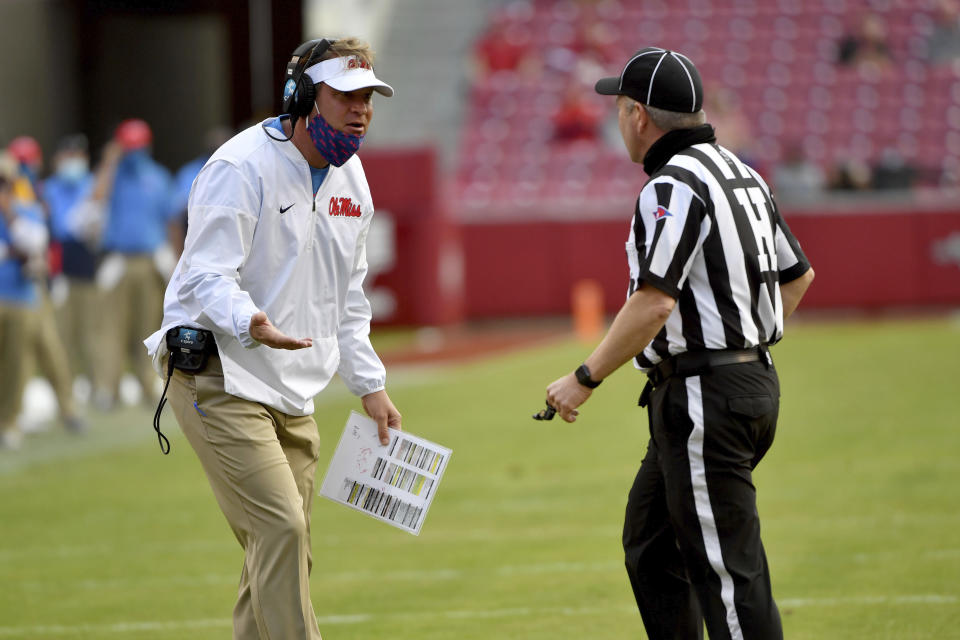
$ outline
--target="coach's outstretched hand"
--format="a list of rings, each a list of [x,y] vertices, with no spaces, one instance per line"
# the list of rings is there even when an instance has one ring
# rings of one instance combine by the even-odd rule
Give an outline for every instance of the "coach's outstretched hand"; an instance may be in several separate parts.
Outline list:
[[[574,422],[579,414],[576,409],[586,401],[592,395],[592,390],[580,384],[574,374],[571,373],[555,381],[547,387],[547,403],[556,409],[562,419],[568,422]]]
[[[312,338],[304,338],[298,339],[288,336],[275,327],[270,321],[265,313],[261,311],[252,316],[250,324],[250,335],[259,342],[271,348],[293,350],[312,347]]]

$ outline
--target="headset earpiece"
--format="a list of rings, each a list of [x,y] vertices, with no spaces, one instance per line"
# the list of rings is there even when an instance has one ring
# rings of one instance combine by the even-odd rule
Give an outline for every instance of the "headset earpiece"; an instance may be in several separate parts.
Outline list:
[[[313,108],[316,97],[316,87],[306,75],[302,75],[297,89],[292,107],[296,112],[299,117],[305,118],[309,116]]]
[[[282,113],[291,115],[294,119],[308,117],[312,110],[316,96],[316,89],[308,76],[304,73],[309,63],[314,61],[325,53],[335,40],[323,38],[308,41],[298,46],[291,56],[297,59],[288,63],[285,76],[282,98]]]

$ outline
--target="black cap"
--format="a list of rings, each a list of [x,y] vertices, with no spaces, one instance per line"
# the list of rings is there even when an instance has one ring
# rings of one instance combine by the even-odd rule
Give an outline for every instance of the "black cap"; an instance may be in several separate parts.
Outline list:
[[[619,77],[610,77],[599,80],[595,86],[596,92],[605,95],[625,95],[643,104],[673,112],[696,113],[702,108],[703,94],[701,79],[699,73],[691,60],[682,54],[657,47],[647,47],[636,52],[626,64]]]
[[[57,152],[64,152],[77,151],[87,153],[88,151],[88,144],[87,137],[81,133],[64,136],[58,143],[56,149]]]

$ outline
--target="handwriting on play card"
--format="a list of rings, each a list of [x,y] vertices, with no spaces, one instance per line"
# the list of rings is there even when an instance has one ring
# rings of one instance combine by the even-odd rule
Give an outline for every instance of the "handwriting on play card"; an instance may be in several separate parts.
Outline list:
[[[321,487],[320,495],[415,534],[419,533],[448,462],[452,450],[406,432],[390,429],[388,444],[380,444],[376,422],[356,412],[351,412]]]

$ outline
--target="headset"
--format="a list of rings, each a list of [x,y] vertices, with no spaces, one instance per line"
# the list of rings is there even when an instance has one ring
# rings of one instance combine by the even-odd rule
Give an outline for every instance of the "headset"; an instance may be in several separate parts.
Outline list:
[[[298,118],[307,117],[312,110],[316,96],[315,86],[305,72],[309,64],[322,56],[336,40],[322,38],[308,41],[300,45],[293,53],[292,57],[297,58],[287,64],[282,97],[282,113],[290,115],[295,123]]]
[[[316,96],[315,86],[305,72],[310,62],[314,61],[325,53],[336,40],[334,39],[321,38],[308,41],[298,46],[291,56],[295,59],[287,63],[282,93],[282,105],[280,119],[291,119],[291,134],[284,138],[278,138],[273,135],[266,125],[262,125],[268,137],[278,141],[288,141],[292,138],[297,119],[308,117],[313,107]]]

